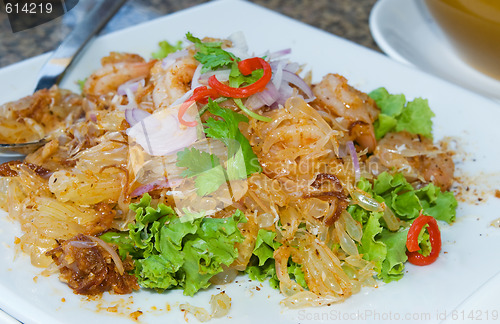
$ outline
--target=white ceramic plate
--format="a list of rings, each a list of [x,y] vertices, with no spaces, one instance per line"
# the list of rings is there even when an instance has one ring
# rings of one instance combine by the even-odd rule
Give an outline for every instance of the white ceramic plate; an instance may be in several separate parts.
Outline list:
[[[405,93],[409,99],[419,96],[427,97],[435,113],[435,137],[454,136],[468,156],[459,157],[457,167],[462,175],[477,176],[476,185],[471,185],[471,190],[485,190],[481,197],[488,200],[478,204],[460,203],[456,223],[452,226],[442,226],[443,252],[437,262],[427,267],[407,266],[405,276],[401,281],[363,290],[343,303],[329,307],[301,310],[283,310],[278,303],[283,298],[266,283],[250,282],[243,276],[234,283],[223,288],[232,299],[232,308],[229,316],[212,322],[265,323],[317,323],[341,320],[353,322],[366,320],[376,322],[410,320],[416,321],[441,322],[444,315],[465,316],[472,310],[474,316],[491,317],[498,314],[498,304],[484,303],[484,300],[499,300],[499,281],[494,277],[500,268],[500,229],[491,227],[490,223],[499,216],[500,200],[492,197],[490,187],[477,188],[480,183],[498,185],[500,152],[489,141],[500,137],[500,129],[496,126],[500,116],[500,109],[491,101],[411,67],[394,61],[385,56],[270,11],[243,1],[222,0],[212,2],[97,39],[66,77],[63,86],[76,89],[75,81],[86,77],[99,66],[99,59],[110,51],[125,51],[136,52],[147,57],[155,50],[159,41],[166,39],[173,42],[182,38],[187,31],[199,36],[226,37],[233,32],[240,30],[246,34],[249,47],[258,54],[268,50],[277,50],[292,47],[292,60],[309,65],[316,82],[327,72],[335,72],[346,76],[353,85],[367,92],[382,85],[395,93]],[[220,291],[215,288],[201,292],[194,298],[184,297],[179,290],[159,294],[149,291],[143,291],[127,296],[104,296],[102,300],[92,301],[74,294],[54,276],[47,278],[40,277],[40,270],[31,266],[27,256],[14,253],[14,237],[20,234],[18,226],[4,216],[0,217],[0,307],[24,323],[133,323],[129,315],[138,309],[144,313],[138,319],[144,323],[184,322],[183,314],[178,310],[179,303],[189,302],[194,305],[207,307],[210,296]],[[1,101],[13,100],[30,93],[38,69],[47,57],[41,56],[0,70],[0,78],[4,84],[0,89]]]
[[[481,73],[463,61],[433,19],[425,7],[423,0],[379,0],[375,5],[370,15],[370,29],[374,39],[380,48],[391,57],[399,61],[412,65],[481,94],[500,101],[500,81]]]

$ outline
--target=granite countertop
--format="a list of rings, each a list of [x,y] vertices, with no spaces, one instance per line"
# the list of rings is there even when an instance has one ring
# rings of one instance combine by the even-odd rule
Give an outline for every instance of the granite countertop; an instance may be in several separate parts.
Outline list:
[[[249,0],[252,2],[283,14],[292,18],[314,26],[367,47],[380,51],[371,36],[368,24],[368,19],[371,9],[377,0]],[[84,10],[81,9],[87,0],[80,0],[79,4],[63,16],[41,25],[30,29],[13,33],[11,29],[7,15],[3,7],[0,11],[0,68],[54,49],[70,31],[76,21],[82,17]],[[125,5],[102,32],[105,33],[122,28],[203,3],[208,0],[129,0]]]

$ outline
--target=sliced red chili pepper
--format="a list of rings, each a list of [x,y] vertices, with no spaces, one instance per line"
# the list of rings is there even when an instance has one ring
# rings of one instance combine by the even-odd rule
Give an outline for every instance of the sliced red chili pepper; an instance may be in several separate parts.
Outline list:
[[[209,78],[208,83],[210,87],[217,90],[217,92],[224,96],[234,98],[244,98],[261,91],[265,89],[265,87],[271,79],[272,75],[272,69],[268,62],[258,56],[253,58],[247,59],[239,62],[238,67],[242,74],[247,75],[258,69],[263,69],[263,76],[258,80],[250,85],[238,88],[232,87],[218,81],[214,74]]]
[[[190,98],[185,101],[180,107],[178,113],[178,119],[181,124],[189,127],[193,127],[197,125],[196,121],[189,122],[184,120],[183,117],[188,109],[194,102],[200,102],[206,104],[209,96],[212,100],[221,96],[215,89],[210,89],[205,86],[201,86],[194,89],[193,94]]]
[[[441,248],[441,236],[439,228],[435,218],[433,217],[420,214],[411,225],[408,232],[406,245],[408,250],[406,254],[407,254],[409,262],[415,265],[422,266],[431,264],[438,258]],[[418,237],[422,229],[426,225],[428,225],[427,230],[429,234],[429,239],[431,246],[431,251],[429,255],[425,256],[419,253],[420,248],[418,242]]]
[[[266,61],[261,58],[257,57],[253,57],[253,58],[246,59],[239,62],[238,63],[238,68],[243,75],[249,75],[255,70],[263,68],[263,63],[261,62],[267,63]]]

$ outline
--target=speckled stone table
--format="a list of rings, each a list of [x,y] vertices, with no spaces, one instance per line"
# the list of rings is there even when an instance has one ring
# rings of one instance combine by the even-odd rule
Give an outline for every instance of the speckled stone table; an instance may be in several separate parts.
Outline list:
[[[252,2],[283,14],[292,18],[314,26],[362,45],[380,51],[371,36],[368,24],[369,14],[376,0],[249,0]],[[37,27],[15,33],[11,31],[7,15],[2,7],[0,11],[0,68],[8,65],[43,53],[54,49],[69,32],[74,25],[84,14],[82,8],[87,0],[80,0],[79,4],[65,15]],[[105,33],[145,21],[206,2],[206,0],[129,0],[116,16],[102,32]]]

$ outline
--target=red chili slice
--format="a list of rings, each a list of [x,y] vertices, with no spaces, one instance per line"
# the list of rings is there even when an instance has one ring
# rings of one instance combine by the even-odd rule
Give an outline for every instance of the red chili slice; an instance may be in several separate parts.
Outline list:
[[[211,99],[215,99],[221,96],[215,89],[210,89],[205,86],[201,86],[194,89],[193,94],[190,98],[185,101],[180,107],[178,113],[178,119],[181,124],[189,127],[193,127],[197,125],[196,121],[189,122],[184,120],[183,117],[190,106],[195,102],[200,102],[206,104],[209,96]]]
[[[441,236],[439,228],[435,218],[433,217],[420,214],[411,225],[408,233],[406,245],[408,250],[406,253],[408,257],[409,262],[415,265],[422,266],[431,264],[438,258],[441,248]],[[418,242],[418,237],[422,229],[426,225],[428,225],[427,229],[431,246],[431,251],[429,255],[425,256],[419,253],[420,248]]]
[[[263,69],[263,76],[255,82],[247,86],[238,88],[232,87],[218,81],[214,74],[211,76],[208,81],[209,86],[214,89],[223,96],[234,98],[245,98],[251,95],[264,90],[266,85],[268,84],[272,76],[272,69],[268,62],[259,57],[254,57],[238,62],[238,68],[243,75],[250,75],[254,70]]]

